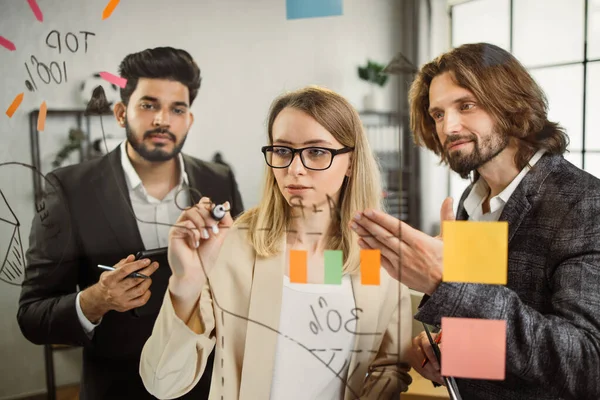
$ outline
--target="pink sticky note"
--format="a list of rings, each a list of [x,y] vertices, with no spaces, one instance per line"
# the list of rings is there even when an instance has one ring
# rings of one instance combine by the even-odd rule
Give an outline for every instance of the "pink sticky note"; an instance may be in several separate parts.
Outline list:
[[[122,88],[125,88],[127,81],[126,79],[112,74],[108,72],[100,72],[99,74],[103,79]]]
[[[10,41],[2,36],[0,36],[0,46],[4,47],[9,50],[11,51],[15,51],[16,50],[16,46]]]
[[[37,0],[27,0],[31,9],[35,16],[38,21],[43,22],[43,16],[42,12],[39,7],[36,1]]]
[[[447,376],[476,379],[505,380],[506,350],[506,320],[492,320],[442,317],[441,363],[441,375]]]

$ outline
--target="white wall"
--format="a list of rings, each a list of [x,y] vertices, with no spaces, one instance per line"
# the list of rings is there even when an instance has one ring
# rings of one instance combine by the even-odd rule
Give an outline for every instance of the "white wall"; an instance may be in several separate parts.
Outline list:
[[[3,112],[0,116],[0,162],[15,161],[30,163],[28,113],[45,100],[50,108],[80,108],[77,98],[77,88],[80,80],[95,72],[108,71],[116,74],[119,62],[126,54],[150,47],[169,45],[186,49],[193,55],[201,67],[203,79],[201,91],[192,108],[196,118],[184,151],[207,160],[216,151],[221,151],[234,168],[246,206],[254,206],[258,201],[263,162],[259,148],[266,142],[265,122],[270,102],[283,91],[311,84],[324,85],[344,95],[359,109],[368,87],[357,78],[356,67],[370,57],[385,64],[399,49],[399,21],[400,0],[344,0],[344,16],[286,21],[285,0],[212,0],[190,1],[131,0],[121,2],[110,18],[103,21],[101,15],[107,1],[37,0],[44,15],[43,23],[36,21],[26,1],[0,0],[0,34],[15,43],[17,50],[10,52],[0,47],[0,109],[5,110],[19,92],[26,92],[23,102],[11,120]],[[0,398],[9,398],[20,394],[44,391],[43,348],[31,344],[22,338],[16,322],[16,314],[19,288],[0,283]],[[33,192],[30,171],[22,167],[0,167],[0,187],[21,223],[21,236],[25,250],[33,212]],[[38,90],[32,94],[23,85],[27,75],[24,65],[33,53],[40,62],[66,61],[68,71],[68,83],[46,85],[38,80]],[[84,52],[82,39],[78,53],[72,54],[63,46],[62,55],[45,45],[46,35],[53,29],[60,31],[62,38],[69,32],[90,31],[96,34],[88,37],[88,52]],[[80,376],[79,350],[55,353],[58,383],[76,382]],[[51,119],[40,136],[45,150],[54,152],[62,143],[71,125],[69,121]],[[383,90],[384,109],[396,109],[396,84],[392,82]],[[0,250],[6,247],[10,237],[0,229]],[[121,136],[114,123],[106,121],[107,131]],[[53,153],[44,157],[46,164],[52,159]]]

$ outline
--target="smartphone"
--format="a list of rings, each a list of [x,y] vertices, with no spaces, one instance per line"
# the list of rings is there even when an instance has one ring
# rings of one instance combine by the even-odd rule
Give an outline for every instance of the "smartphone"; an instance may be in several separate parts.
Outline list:
[[[148,258],[152,261],[156,261],[161,262],[159,261],[164,259],[167,255],[168,250],[167,246],[162,248],[159,248],[146,250],[138,251],[135,256],[135,260],[139,260],[144,258]]]
[[[168,264],[168,248],[166,247],[139,251],[135,254],[135,260],[147,258],[151,260],[151,262],[158,262],[159,268],[149,277],[153,280],[150,287],[151,291],[151,296],[146,304],[131,311],[134,317],[140,317],[152,315],[157,315],[162,305],[162,301],[166,292],[171,274],[171,270]]]

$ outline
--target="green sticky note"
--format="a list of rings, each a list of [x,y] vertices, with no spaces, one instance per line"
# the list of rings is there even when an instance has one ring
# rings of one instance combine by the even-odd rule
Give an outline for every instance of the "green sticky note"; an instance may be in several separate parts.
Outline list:
[[[343,254],[341,250],[325,250],[324,254],[325,264],[325,271],[324,284],[341,284],[342,280]]]

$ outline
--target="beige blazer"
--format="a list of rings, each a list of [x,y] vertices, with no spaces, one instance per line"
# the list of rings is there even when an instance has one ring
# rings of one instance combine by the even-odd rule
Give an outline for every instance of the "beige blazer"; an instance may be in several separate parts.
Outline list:
[[[187,393],[199,380],[205,368],[207,358],[216,345],[216,349],[210,396],[210,400],[269,400],[279,322],[285,266],[285,252],[270,258],[257,258],[247,238],[246,230],[234,227],[227,235],[216,264],[209,275],[209,284],[204,287],[196,310],[188,325],[199,324],[204,327],[203,334],[197,334],[175,315],[168,290],[151,336],[143,348],[140,365],[140,373],[146,389],[159,399],[175,398]],[[382,268],[380,285],[361,285],[360,275],[352,276],[352,285],[357,311],[357,332],[379,332],[379,335],[356,335],[348,371],[344,399],[398,399],[398,391],[406,391],[411,380],[405,354],[411,343],[412,319],[410,297],[407,287],[394,280]],[[327,371],[326,365],[315,358],[315,366]],[[337,371],[329,370],[334,376]]]

